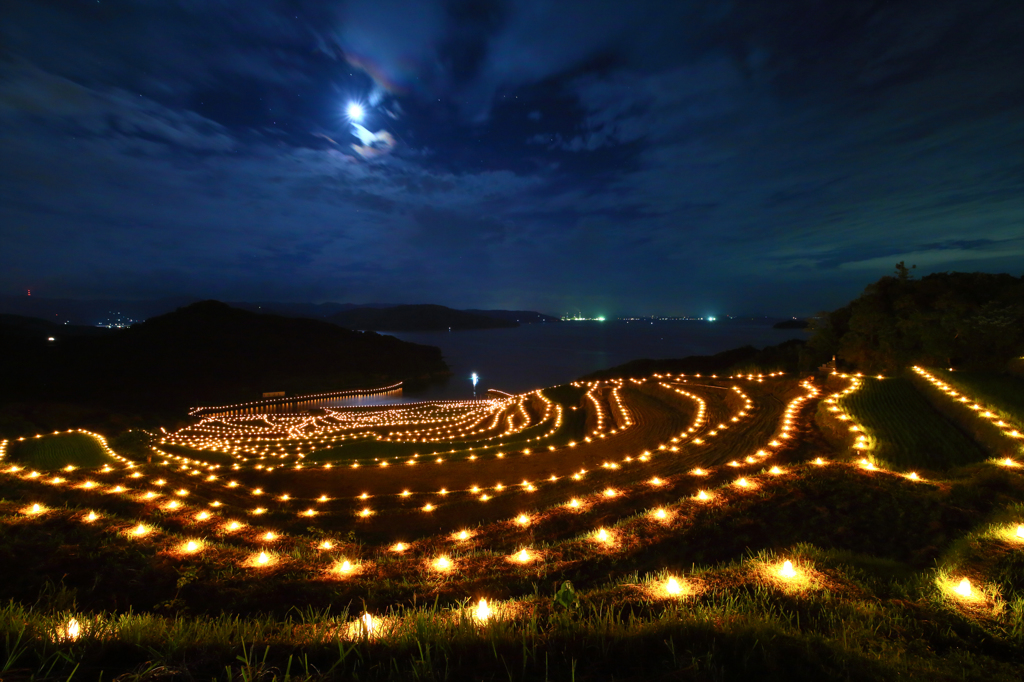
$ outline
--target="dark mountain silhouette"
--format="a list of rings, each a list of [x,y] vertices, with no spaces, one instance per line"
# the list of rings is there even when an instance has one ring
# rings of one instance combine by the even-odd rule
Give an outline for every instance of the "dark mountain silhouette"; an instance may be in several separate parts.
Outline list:
[[[359,308],[340,312],[328,318],[331,322],[350,329],[398,331],[420,331],[482,329],[512,327],[518,326],[517,322],[476,313],[457,310],[438,305],[401,305],[387,308]]]
[[[560,318],[543,314],[535,311],[517,310],[493,310],[467,309],[464,312],[482,315],[521,324],[544,323],[561,322]]]
[[[0,296],[0,314],[9,314],[39,318],[60,324],[93,325],[124,323],[136,323],[166,313],[202,300],[194,297],[183,297],[149,300],[82,300],[49,298],[37,296]],[[251,302],[227,302],[231,307],[254,312],[292,317],[323,319],[342,312],[361,309],[380,309],[400,307],[415,308],[419,305],[403,306],[390,303],[365,303],[361,304],[328,302],[319,303],[276,301],[255,301]],[[467,310],[466,312],[518,323],[555,322],[560,319],[533,311],[509,310]],[[476,326],[460,328],[481,328]]]
[[[844,366],[871,373],[895,371],[914,364],[1002,370],[1024,355],[1024,277],[986,273],[934,273],[920,279],[914,278],[910,268],[899,262],[894,275],[883,277],[867,287],[861,296],[835,311],[821,313],[814,320],[809,347],[817,364],[836,356]]]
[[[322,303],[284,302],[271,302],[227,302],[233,307],[254,312],[281,315],[287,317],[305,317],[315,319],[324,319],[336,313],[353,309],[366,308],[382,308],[393,307],[394,304],[373,303],[361,304],[326,302]]]
[[[397,380],[445,374],[449,371],[438,348],[404,342],[392,337],[347,330],[327,322],[260,314],[236,309],[216,301],[205,300],[125,329],[102,330],[101,334],[73,334],[61,325],[38,327],[39,321],[0,319],[0,373],[4,378],[3,401],[38,400],[124,406],[148,409],[183,408],[192,405],[257,399],[263,391],[314,392],[378,385]]]

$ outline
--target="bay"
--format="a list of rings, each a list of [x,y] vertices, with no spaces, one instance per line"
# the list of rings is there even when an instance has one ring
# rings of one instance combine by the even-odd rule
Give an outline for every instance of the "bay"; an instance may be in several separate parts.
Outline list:
[[[660,359],[712,354],[747,345],[761,348],[795,338],[807,338],[802,330],[772,329],[775,318],[762,321],[576,321],[523,325],[517,328],[432,332],[390,333],[403,340],[440,347],[453,374],[448,380],[384,397],[370,397],[344,404],[375,404],[427,400],[484,398],[488,389],[517,393],[568,382],[592,372],[641,358]],[[474,373],[479,377],[475,388],[471,378]]]

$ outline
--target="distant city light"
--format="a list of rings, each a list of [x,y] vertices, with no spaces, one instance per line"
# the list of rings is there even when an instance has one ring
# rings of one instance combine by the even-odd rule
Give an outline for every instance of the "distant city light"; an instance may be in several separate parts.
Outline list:
[[[716,320],[717,319],[713,316],[710,316],[706,319],[711,322],[712,322]]]
[[[364,118],[365,112],[363,106],[355,101],[347,105],[346,113],[349,119],[355,121],[360,121]]]

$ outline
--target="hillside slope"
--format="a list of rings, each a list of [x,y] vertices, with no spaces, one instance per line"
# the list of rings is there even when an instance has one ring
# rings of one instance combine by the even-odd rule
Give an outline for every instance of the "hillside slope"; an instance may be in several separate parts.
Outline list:
[[[392,337],[351,331],[323,321],[266,315],[236,309],[215,301],[204,301],[130,327],[96,336],[62,336],[60,326],[53,325],[54,343],[41,333],[27,336],[0,325],[0,372],[5,378],[4,401],[44,400],[155,407],[179,407],[210,402],[254,399],[264,391],[309,392],[375,384],[448,372],[438,348],[404,342]]]

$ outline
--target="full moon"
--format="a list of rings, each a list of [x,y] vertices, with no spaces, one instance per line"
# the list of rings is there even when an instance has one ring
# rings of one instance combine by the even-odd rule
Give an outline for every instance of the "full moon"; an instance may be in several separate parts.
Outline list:
[[[347,105],[347,115],[351,120],[358,121],[362,120],[364,113],[364,108],[359,104],[354,102]]]

